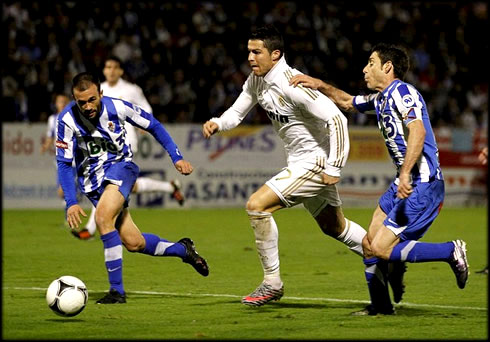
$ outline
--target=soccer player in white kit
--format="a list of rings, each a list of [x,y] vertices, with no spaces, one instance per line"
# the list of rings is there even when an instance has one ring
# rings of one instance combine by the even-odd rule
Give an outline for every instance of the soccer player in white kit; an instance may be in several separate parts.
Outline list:
[[[70,103],[70,100],[68,96],[64,94],[57,94],[55,97],[55,103],[56,113],[51,114],[48,118],[45,138],[41,146],[40,154],[48,152],[52,147],[54,151],[54,144],[56,137],[56,121],[59,114],[64,108],[64,107]],[[64,198],[62,189],[59,183],[58,177],[56,172],[57,191],[58,195],[62,200]],[[74,176],[75,179],[75,173]]]
[[[122,99],[135,104],[139,106],[148,113],[152,114],[152,108],[143,93],[142,89],[137,85],[124,80],[122,76],[124,72],[121,60],[115,56],[111,56],[106,59],[103,71],[106,81],[101,83],[101,88],[104,96]],[[147,177],[138,177],[138,178],[132,190],[133,193],[160,192],[171,193],[173,198],[178,201],[179,205],[184,205],[184,196],[181,190],[181,185],[180,181],[176,179],[169,182],[157,180]],[[125,126],[127,134],[126,138],[131,146],[133,154],[136,154],[138,150],[138,134],[136,128],[126,121]],[[82,239],[86,236],[86,229],[91,237],[96,231],[94,215],[95,213],[93,209],[84,230],[83,228],[80,232],[74,232],[74,235],[79,234]]]
[[[129,102],[136,104],[149,113],[152,113],[152,108],[144,95],[142,89],[137,85],[124,80],[122,76],[124,72],[121,60],[115,56],[111,56],[106,59],[103,71],[106,81],[101,83],[101,89],[105,96],[123,99]],[[133,189],[133,193],[139,193],[159,191],[164,192],[171,193],[174,199],[178,201],[180,205],[184,205],[184,196],[180,190],[181,186],[180,181],[176,179],[169,182],[163,181],[159,181],[146,177],[139,177]],[[138,150],[138,146],[137,129],[127,122],[125,126],[127,133],[127,138],[132,148],[133,153],[136,154]]]
[[[340,179],[341,170],[348,158],[349,144],[347,120],[334,103],[318,91],[289,85],[289,79],[300,72],[287,64],[283,54],[284,44],[280,34],[272,25],[260,28],[252,34],[248,42],[248,58],[252,71],[245,83],[241,93],[233,105],[218,118],[213,118],[203,124],[203,135],[207,138],[220,131],[229,130],[237,126],[257,103],[265,109],[277,133],[284,143],[287,154],[287,167],[270,179],[248,199],[246,208],[255,236],[257,249],[264,272],[263,282],[250,294],[241,299],[244,305],[261,306],[273,300],[278,300],[283,296],[284,286],[280,276],[278,245],[278,229],[272,215],[275,211],[302,203],[315,219],[324,233],[337,239],[347,245],[349,249],[362,256],[362,240],[367,232],[362,227],[344,217],[336,184]]]

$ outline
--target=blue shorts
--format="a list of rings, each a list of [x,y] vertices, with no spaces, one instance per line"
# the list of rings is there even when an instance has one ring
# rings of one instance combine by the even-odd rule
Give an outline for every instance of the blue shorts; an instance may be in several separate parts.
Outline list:
[[[397,185],[392,183],[388,189],[381,197],[379,201],[380,208],[387,214],[387,218],[383,222],[386,227],[393,231],[396,236],[402,241],[409,240],[418,240],[422,237],[438,215],[442,207],[445,193],[444,180],[435,180],[430,182],[413,184],[413,192],[408,198],[400,199],[396,197],[397,191]]]
[[[116,162],[110,166],[105,172],[105,175],[101,185],[98,189],[86,194],[88,198],[93,204],[96,207],[107,184],[119,185],[119,191],[125,198],[124,208],[128,207],[129,201],[129,196],[139,174],[139,168],[134,162]]]

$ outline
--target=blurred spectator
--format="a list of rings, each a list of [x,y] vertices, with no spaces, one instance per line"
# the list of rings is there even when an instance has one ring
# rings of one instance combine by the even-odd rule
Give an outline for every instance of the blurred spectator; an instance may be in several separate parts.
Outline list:
[[[18,89],[16,92],[14,100],[15,106],[15,115],[16,121],[20,121],[29,122],[28,111],[28,104],[27,97],[23,89]]]
[[[100,70],[107,55],[114,54],[122,60],[129,80],[138,84],[148,96],[157,117],[173,122],[203,122],[233,102],[250,70],[242,53],[247,50],[245,34],[259,24],[273,23],[285,33],[287,59],[292,66],[313,76],[338,81],[337,86],[351,92],[366,91],[361,71],[372,45],[380,41],[404,40],[411,55],[412,68],[408,75],[409,81],[421,90],[431,111],[433,126],[455,125],[484,128],[488,121],[488,41],[481,38],[488,25],[488,4],[484,2],[389,2],[359,3],[354,7],[340,2],[248,1],[215,2],[205,1],[181,2],[130,2],[126,1],[98,2],[28,2],[7,0],[2,2],[2,35],[6,44],[2,67],[2,107],[8,111],[3,120],[37,121],[50,111],[41,96],[48,98],[55,92],[71,93],[71,79],[76,73],[90,69]],[[365,119],[354,115],[349,118],[358,125],[374,125],[376,120]],[[257,118],[249,119],[251,123],[262,123],[264,118],[258,110]]]

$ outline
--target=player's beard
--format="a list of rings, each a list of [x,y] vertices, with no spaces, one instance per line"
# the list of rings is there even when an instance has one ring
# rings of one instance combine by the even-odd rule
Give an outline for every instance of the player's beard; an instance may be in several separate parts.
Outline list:
[[[95,110],[90,110],[84,111],[83,115],[89,119],[94,119],[96,116],[98,111],[96,110],[98,109],[93,109]]]

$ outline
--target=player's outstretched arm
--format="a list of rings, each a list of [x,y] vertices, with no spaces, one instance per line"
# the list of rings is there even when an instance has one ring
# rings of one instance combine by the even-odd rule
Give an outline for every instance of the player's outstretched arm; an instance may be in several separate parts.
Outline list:
[[[212,121],[208,121],[203,124],[203,126],[202,130],[204,138],[208,139],[214,134],[218,131],[219,128],[217,123],[216,123]]]
[[[54,139],[50,137],[46,137],[41,147],[40,153],[43,154],[47,151],[52,147],[54,143]]]
[[[322,93],[328,97],[342,110],[346,112],[357,112],[353,105],[353,96],[319,79],[303,74],[299,74],[294,76],[290,79],[289,84],[295,87],[302,86],[320,91]]]
[[[320,90],[320,88],[323,88],[323,81],[319,79],[303,74],[299,74],[294,76],[290,79],[289,84],[294,86],[295,88],[299,85],[316,90]]]
[[[177,171],[184,175],[188,175],[192,173],[193,171],[193,167],[190,162],[187,161],[183,159],[179,160],[174,164],[174,165]]]

